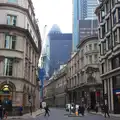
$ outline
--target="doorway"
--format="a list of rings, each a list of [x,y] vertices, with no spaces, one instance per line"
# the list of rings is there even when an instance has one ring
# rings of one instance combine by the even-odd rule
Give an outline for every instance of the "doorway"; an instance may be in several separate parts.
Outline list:
[[[0,101],[5,109],[8,111],[12,111],[12,94],[10,89],[8,85],[4,85],[0,90]]]
[[[96,96],[95,92],[91,92],[90,94],[91,102],[91,109],[94,110],[96,105]]]

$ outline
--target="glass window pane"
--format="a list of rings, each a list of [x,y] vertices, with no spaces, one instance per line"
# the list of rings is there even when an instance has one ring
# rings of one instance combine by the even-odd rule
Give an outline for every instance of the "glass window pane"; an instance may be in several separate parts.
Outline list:
[[[10,25],[16,26],[16,23],[17,17],[13,15],[7,15],[7,24]]]
[[[8,2],[17,3],[17,0],[8,0]]]

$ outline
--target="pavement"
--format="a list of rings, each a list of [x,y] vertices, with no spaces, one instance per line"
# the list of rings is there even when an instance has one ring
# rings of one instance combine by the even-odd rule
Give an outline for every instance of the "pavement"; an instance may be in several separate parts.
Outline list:
[[[78,116],[76,117],[73,113],[73,116],[69,116],[69,112],[66,112],[65,109],[61,109],[51,108],[50,111],[50,116],[48,117],[49,116],[44,117],[44,113],[43,115],[44,112],[41,113],[43,114],[35,115],[35,118],[34,116],[30,118],[24,117],[16,120],[120,120],[120,117],[111,116],[110,118],[104,118],[104,116],[102,114],[88,113],[86,111],[85,116],[81,117],[83,116]],[[13,120],[15,119],[10,119]]]
[[[100,112],[96,113],[97,112],[89,112],[92,114],[100,115],[104,116],[104,113]],[[119,117],[120,119],[120,114],[110,114],[110,116],[115,117]]]
[[[37,110],[37,111],[32,113],[32,116],[30,113],[26,114],[25,114],[22,116],[11,116],[7,118],[7,120],[11,120],[15,119],[20,120],[18,119],[22,120],[26,120],[29,119],[36,118],[36,117],[41,115],[44,114],[44,109],[41,109]]]

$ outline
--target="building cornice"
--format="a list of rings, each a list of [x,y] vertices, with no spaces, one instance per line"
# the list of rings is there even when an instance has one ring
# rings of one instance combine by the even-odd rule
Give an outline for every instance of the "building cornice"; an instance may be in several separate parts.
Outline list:
[[[98,40],[98,35],[94,34],[96,35],[88,36],[86,37],[81,40],[81,41],[77,46],[77,48],[81,48],[81,46],[82,46],[87,42],[91,40]]]

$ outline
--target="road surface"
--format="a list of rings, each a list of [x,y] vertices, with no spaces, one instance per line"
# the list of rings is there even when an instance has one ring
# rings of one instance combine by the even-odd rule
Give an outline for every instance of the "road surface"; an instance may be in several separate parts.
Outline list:
[[[39,116],[33,120],[120,120],[120,118],[114,118],[116,117],[112,118],[114,117],[108,118],[105,119],[103,116],[99,115],[89,114],[85,113],[87,114],[83,117],[68,117],[67,112],[66,113],[64,109],[51,109],[50,116],[51,117],[44,117],[44,115],[40,116]]]

